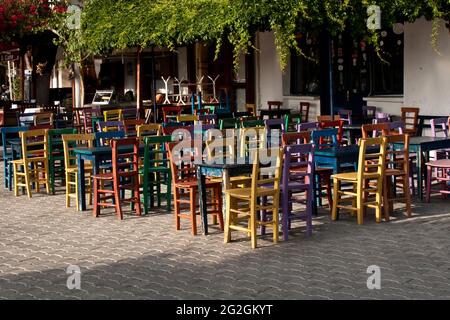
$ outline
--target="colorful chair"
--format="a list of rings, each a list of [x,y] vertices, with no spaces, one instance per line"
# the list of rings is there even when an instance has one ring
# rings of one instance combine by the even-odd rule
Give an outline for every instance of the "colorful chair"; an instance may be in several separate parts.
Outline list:
[[[309,117],[310,103],[308,102],[300,102],[300,107],[299,112],[301,117],[300,119],[300,123],[306,123],[309,121]]]
[[[117,121],[122,121],[124,120],[123,115],[123,111],[122,109],[119,109],[115,110],[108,110],[103,112],[104,122]]]
[[[448,118],[439,118],[435,119],[431,119],[430,122],[433,137],[439,137],[439,136],[443,137],[448,138],[448,133],[449,129],[448,124]],[[443,159],[449,159],[450,157],[450,149],[446,149],[444,150],[440,150],[436,151],[436,160]]]
[[[169,122],[169,119],[173,120],[174,119],[182,113],[183,109],[183,107],[175,106],[165,106],[163,107],[162,108],[163,118],[163,122],[165,123]]]
[[[129,137],[133,137],[137,136],[137,127],[145,124],[145,120],[141,119],[135,120],[137,119],[130,119],[128,120],[124,120],[123,122],[123,126],[125,133],[126,136]]]
[[[188,148],[176,150],[177,143],[169,143],[168,147],[173,186],[174,204],[174,213],[176,230],[180,230],[181,226],[181,219],[186,219],[190,220],[191,226],[191,232],[193,236],[197,235],[197,216],[199,212],[198,197],[198,184],[196,170],[192,157],[202,151],[197,149],[192,145]],[[206,180],[206,189],[212,193],[212,199],[206,204],[212,208],[207,212],[219,219],[220,229],[223,230],[222,201],[222,196],[221,183]],[[185,161],[186,157],[189,160]]]
[[[240,127],[241,125],[241,123],[239,119],[233,118],[227,118],[223,119],[220,119],[219,122],[219,128],[220,130],[229,129],[236,129]]]
[[[409,135],[405,134],[399,135],[391,135],[386,137],[387,141],[386,162],[383,178],[383,203],[385,220],[389,222],[389,212],[393,210],[392,203],[395,201],[403,201],[406,205],[406,213],[409,218],[411,215],[411,198],[409,182],[410,178],[409,159],[408,160],[409,152]],[[401,197],[397,195],[396,188],[401,183],[403,192]],[[398,150],[394,148],[394,143],[402,143],[403,145],[402,149]],[[391,181],[395,181],[395,192],[392,192]]]
[[[302,144],[307,144],[311,142],[311,132],[307,131],[302,131],[304,132],[283,133],[282,138],[282,146],[284,147],[289,145]]]
[[[352,125],[352,110],[346,109],[340,109],[338,112],[339,117],[340,115],[340,120],[345,122],[349,125]]]
[[[147,215],[149,207],[154,207],[154,198],[157,197],[157,206],[160,207],[162,196],[161,186],[165,184],[166,188],[165,196],[166,198],[167,211],[171,210],[172,179],[170,167],[168,161],[168,152],[165,144],[172,142],[172,136],[154,136],[152,137],[145,137],[144,142],[145,142],[144,163],[142,170],[143,182],[143,195],[144,211]]]
[[[73,134],[78,133],[76,129],[65,128],[67,129],[52,129],[48,131],[48,157],[50,180],[51,192],[55,195],[55,184],[57,176],[59,177],[62,182],[66,178],[64,173],[66,169],[65,167],[64,160],[65,160],[63,142],[60,137],[65,134]]]
[[[132,203],[137,215],[141,216],[141,208],[139,184],[139,170],[138,166],[139,152],[139,140],[136,138],[126,138],[112,141],[112,173],[104,173],[93,176],[94,186],[94,217],[98,217],[102,207],[111,207],[115,208],[116,215],[119,220],[123,220],[123,214],[121,206],[124,203]],[[120,197],[121,194],[125,195],[126,190],[131,190],[131,198]],[[105,183],[112,183],[112,188],[107,190],[105,186],[101,187]],[[112,203],[107,201],[112,199]]]
[[[436,175],[435,179],[441,187],[435,191],[440,192],[443,198],[447,197],[448,194],[450,194],[450,161],[449,159],[439,159],[441,160],[432,161],[426,164],[427,168],[427,181],[426,200],[429,204],[431,195],[434,191],[432,188],[433,186],[432,182],[433,178],[432,172],[436,170]]]
[[[121,131],[125,131],[124,126],[124,122],[122,121],[111,121],[103,122],[105,121],[101,121],[97,123],[98,128],[98,132],[102,132]]]
[[[34,115],[33,122],[34,122],[34,126],[47,125],[53,127],[54,123],[54,114],[50,112],[41,112],[43,113],[38,113]]]
[[[101,115],[99,110],[95,110],[91,108],[86,108],[82,110],[83,121],[84,129],[84,133],[94,133],[97,126],[98,119],[100,119]],[[95,121],[96,123],[93,122]]]
[[[78,172],[77,159],[73,150],[76,148],[85,146],[90,148],[93,147],[95,138],[94,134],[63,134],[62,137],[64,152],[65,177],[66,191],[66,208],[70,207],[71,198],[74,198],[76,202],[76,208],[78,212],[80,209],[78,199],[79,198],[78,191]],[[91,164],[86,164],[85,169],[85,173],[87,177],[86,181],[87,183],[87,192],[89,196],[89,204],[92,204],[92,190],[91,177],[93,170]]]
[[[272,108],[274,108],[278,110],[280,110],[283,103],[280,101],[270,101],[266,102],[268,103],[268,110],[272,110]]]
[[[276,159],[275,164],[270,167],[261,167],[259,151],[252,153],[253,161],[253,165],[251,187],[231,189],[225,191],[226,197],[226,217],[224,242],[228,244],[231,240],[231,231],[242,231],[251,236],[251,246],[254,250],[257,246],[257,226],[270,227],[273,229],[273,242],[277,244],[279,236],[279,216],[280,185],[282,165],[282,150],[278,148],[274,149],[269,149],[269,154]],[[260,211],[266,212],[261,218],[257,218]],[[267,213],[270,213],[272,220],[267,220]],[[247,226],[242,225],[243,222],[247,222]],[[266,199],[271,198],[269,203]]]
[[[288,145],[284,146],[284,161],[281,187],[282,213],[282,221],[283,239],[288,241],[288,232],[293,220],[306,220],[307,235],[311,237],[312,231],[312,217],[314,196],[313,192],[314,176],[314,150],[312,144],[302,144],[300,145]],[[306,192],[305,202],[306,204],[306,210],[299,212],[293,210],[293,205],[297,200],[292,196]]]
[[[401,117],[404,124],[405,125],[404,132],[405,133],[409,134],[411,136],[415,136],[417,135],[418,127],[419,116],[420,108],[408,108],[404,107],[402,108],[401,109]]]
[[[332,213],[332,221],[338,220],[339,214],[339,209],[346,209],[356,213],[359,226],[363,224],[363,213],[365,208],[373,208],[376,212],[376,221],[381,223],[381,219],[383,192],[383,180],[385,168],[387,137],[381,137],[375,138],[362,139],[359,141],[360,147],[358,165],[358,171],[346,173],[336,174],[332,176],[334,187],[334,197]],[[352,190],[343,189],[341,185],[345,183],[353,186]],[[376,153],[368,153],[368,147],[374,147],[378,149]],[[367,195],[375,196],[375,199],[369,198]]]
[[[343,144],[343,129],[344,121],[342,120],[337,120],[333,121],[326,121],[320,122],[320,125],[319,125],[321,129],[335,128],[339,131],[337,131],[337,136],[338,144],[341,145]]]
[[[257,115],[256,105],[254,104],[246,104],[245,107],[246,111],[252,115],[254,117],[258,116]]]
[[[308,122],[306,123],[301,123],[297,125],[297,131],[300,132],[307,131],[311,131],[318,130],[320,127],[320,123],[318,122]]]
[[[107,146],[111,145],[111,140],[116,139],[121,139],[125,138],[125,132],[123,131],[111,131],[109,132],[98,132],[94,133],[95,137],[96,146],[100,147],[101,146]]]
[[[268,147],[270,148],[275,147],[279,147],[281,146],[282,134],[285,133],[285,121],[282,119],[267,119],[269,120],[264,120],[265,128],[266,128]]]
[[[3,155],[4,169],[4,186],[10,190],[8,191],[12,191],[13,181],[13,166],[11,161],[17,159],[20,155],[15,154],[14,150],[10,147],[9,147],[11,140],[19,140],[19,133],[23,131],[27,131],[29,127],[5,127],[0,129],[2,136]]]
[[[38,193],[40,189],[40,185],[44,185],[47,193],[50,194],[50,184],[48,158],[48,130],[32,130],[30,131],[21,131],[20,134],[22,150],[22,159],[12,161],[14,169],[14,192],[15,196],[19,196],[19,187],[25,187],[27,193],[29,198],[32,198],[31,187],[32,183],[36,189]]]
[[[149,124],[141,125],[137,126],[137,137],[142,139],[147,136],[150,136],[161,135],[162,127],[160,124],[152,123],[154,124]]]

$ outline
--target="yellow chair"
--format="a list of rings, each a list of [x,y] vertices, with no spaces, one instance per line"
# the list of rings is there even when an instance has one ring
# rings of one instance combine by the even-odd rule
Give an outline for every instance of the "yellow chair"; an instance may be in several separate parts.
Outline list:
[[[207,153],[207,161],[222,161],[219,163],[235,163],[237,158],[237,151],[235,131],[233,129],[228,131],[234,133],[227,136],[227,130],[222,130],[213,132],[221,132],[221,134],[217,136],[213,136],[211,132],[207,138],[205,144],[205,149]],[[247,176],[235,176],[229,178],[229,185],[223,185],[225,191],[230,185],[231,188],[246,187],[250,186],[251,177]],[[217,182],[223,182],[223,178],[210,178],[210,181]]]
[[[94,134],[68,134],[62,136],[64,151],[65,174],[66,188],[66,207],[70,208],[70,199],[75,197],[77,211],[80,211],[78,200],[79,197],[78,192],[78,169],[76,157],[73,152],[74,148],[84,146],[89,147],[93,147],[93,145],[95,138]],[[88,177],[87,182],[87,192],[89,196],[89,204],[92,205],[92,190],[91,177],[93,170],[91,165],[86,165],[85,172]]]
[[[50,112],[42,112],[34,115],[33,120],[34,126],[53,126],[54,116],[54,114]]]
[[[122,109],[119,109],[115,110],[108,110],[103,112],[105,122],[114,121],[123,121],[123,113]]]
[[[381,210],[383,194],[383,180],[385,168],[387,139],[386,137],[370,138],[360,140],[358,167],[358,172],[336,174],[332,176],[334,185],[334,198],[332,210],[332,220],[338,220],[339,209],[346,209],[356,213],[358,224],[362,226],[364,212],[366,208],[373,208],[376,212],[376,221],[381,223]],[[342,183],[352,184],[353,190],[342,189]],[[378,152],[374,153],[368,153],[368,147],[375,147]],[[346,203],[350,201],[352,205],[341,205],[341,203]],[[374,195],[375,199],[369,198],[370,195]]]
[[[142,141],[143,137],[148,136],[161,135],[162,126],[160,124],[154,123],[153,124],[149,124],[141,125],[137,126],[137,137],[141,139]]]
[[[246,104],[245,107],[246,108],[246,112],[247,112],[253,117],[257,117],[256,105],[254,104]]]
[[[38,193],[41,185],[45,185],[46,193],[50,193],[49,171],[48,160],[48,129],[40,129],[20,132],[22,151],[22,159],[12,161],[14,169],[14,195],[19,196],[19,187],[25,187],[29,198],[32,198],[31,189],[31,183],[33,183]]]
[[[277,244],[279,236],[279,212],[280,182],[282,166],[282,149],[275,148],[268,150],[268,154],[275,155],[276,162],[275,166],[260,168],[260,157],[259,152],[253,152],[253,166],[251,187],[247,188],[240,188],[225,190],[226,198],[226,218],[224,242],[228,244],[231,240],[231,230],[244,232],[250,235],[252,248],[255,249],[257,245],[257,226],[273,227],[273,242]],[[271,212],[272,220],[263,220],[258,218],[258,211]]]
[[[176,119],[177,119],[177,122],[194,122],[199,121],[199,116],[197,115],[178,115]]]
[[[248,156],[252,150],[263,149],[267,147],[267,129],[264,127],[252,127],[248,128],[243,128],[239,130],[240,136],[240,157]]]

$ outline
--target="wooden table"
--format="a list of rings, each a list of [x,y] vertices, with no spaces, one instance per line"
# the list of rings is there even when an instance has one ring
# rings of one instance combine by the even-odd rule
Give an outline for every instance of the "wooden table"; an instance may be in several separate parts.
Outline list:
[[[85,161],[91,161],[93,168],[93,175],[98,174],[101,163],[105,161],[112,161],[112,146],[100,146],[102,147],[84,148],[86,147],[79,148],[75,148],[74,152],[77,157],[78,175],[78,190],[79,198],[78,200],[81,211],[86,211],[86,201],[85,178]],[[123,146],[118,149],[124,152],[132,152],[133,148],[127,146]],[[143,153],[144,149],[143,144],[140,148],[140,153]]]
[[[343,131],[348,133],[348,136],[350,144],[354,144],[356,142],[357,138],[361,138],[362,136],[362,128],[361,130],[362,124],[350,124],[352,125],[347,124],[343,126]]]
[[[436,137],[438,138],[430,137],[410,137],[409,144],[409,148],[411,153],[417,153],[417,161],[418,183],[418,195],[421,201],[423,201],[423,188],[424,174],[422,171],[422,167],[424,163],[425,156],[428,160],[429,152],[431,151],[450,148],[450,138],[446,138]],[[403,143],[396,143],[395,146],[397,148],[403,148]]]
[[[315,150],[314,154],[316,166],[327,167],[331,167],[334,174],[340,173],[342,168],[342,164],[353,164],[356,172],[357,168],[357,164],[359,156],[359,145],[350,145],[348,146],[330,147],[319,150]],[[377,152],[379,148],[375,147],[368,148],[368,152]]]
[[[270,119],[277,118],[281,119],[284,115],[287,115],[291,113],[291,110],[289,109],[274,109],[268,110],[270,109],[263,109],[265,110],[260,110],[260,117],[263,118],[267,115]]]
[[[252,173],[253,164],[213,164],[203,163],[197,165],[197,171],[199,198],[200,209],[202,229],[204,235],[208,235],[208,228],[207,209],[206,202],[207,204],[206,193],[206,177],[222,178],[222,189],[223,195],[226,190],[230,188],[230,178],[236,176]],[[223,208],[226,208],[226,204],[223,200]],[[226,211],[223,209],[223,213]]]

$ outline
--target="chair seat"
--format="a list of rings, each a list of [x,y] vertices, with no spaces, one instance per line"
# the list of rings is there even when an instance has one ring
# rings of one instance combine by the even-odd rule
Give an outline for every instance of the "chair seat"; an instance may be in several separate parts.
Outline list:
[[[240,188],[236,189],[230,189],[225,191],[226,195],[232,195],[230,196],[242,199],[250,199],[252,190],[251,188]],[[275,190],[272,188],[259,187],[258,189],[257,187],[256,194],[259,196],[270,196],[274,194],[275,194]]]
[[[95,179],[102,180],[113,180],[113,174],[111,173],[104,173],[102,174],[98,174],[92,177]]]
[[[448,159],[440,159],[442,160],[438,160],[427,163],[426,165],[431,167],[440,168],[446,168],[450,169],[450,160]]]
[[[76,173],[78,172],[78,168],[77,167],[74,167],[70,168],[65,168],[66,172],[71,173]],[[93,170],[93,169],[92,165],[86,165],[85,167],[85,171],[88,172],[92,172]]]
[[[332,178],[339,179],[339,180],[352,181],[357,181],[357,172],[351,172],[347,173],[342,173],[334,175],[332,175]]]
[[[33,162],[44,161],[48,159],[45,157],[35,157],[31,158],[28,158],[28,162]],[[16,164],[24,164],[24,160],[22,159],[17,159],[19,160],[15,160],[11,161],[11,163]]]
[[[396,169],[385,169],[385,175],[388,176],[395,176],[404,175],[406,174],[405,171]]]
[[[186,181],[178,182],[174,184],[176,188],[186,188],[188,189],[195,188],[193,189],[198,188],[198,181],[196,180],[188,180],[190,181]],[[206,180],[206,188],[216,187],[221,185],[221,183],[208,180]]]

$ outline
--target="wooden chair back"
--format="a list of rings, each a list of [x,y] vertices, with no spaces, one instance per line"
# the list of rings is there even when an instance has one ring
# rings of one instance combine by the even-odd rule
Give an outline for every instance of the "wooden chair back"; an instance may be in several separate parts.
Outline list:
[[[61,136],[63,141],[64,154],[65,168],[68,169],[73,168],[77,168],[77,158],[74,153],[74,149],[78,147],[86,147],[91,148],[94,146],[94,142],[95,138],[94,134],[65,134]]]
[[[103,112],[104,120],[105,122],[114,121],[123,121],[123,111],[122,109],[118,109],[116,110],[108,110]]]
[[[420,108],[410,108],[405,107],[401,108],[401,116],[402,120],[405,125],[405,129],[404,127],[405,133],[412,135],[416,135],[417,133],[419,117]]]

